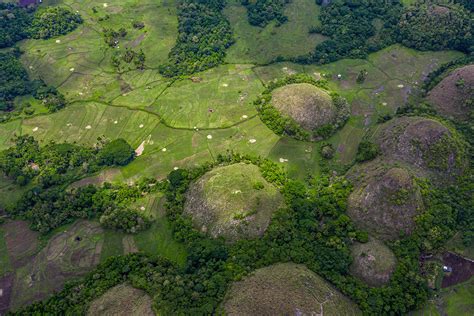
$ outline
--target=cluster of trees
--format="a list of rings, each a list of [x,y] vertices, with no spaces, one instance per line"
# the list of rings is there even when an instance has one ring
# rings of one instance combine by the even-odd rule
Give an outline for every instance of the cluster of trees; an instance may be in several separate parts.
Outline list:
[[[28,190],[14,206],[7,208],[7,213],[11,216],[29,221],[31,228],[44,234],[60,226],[78,219],[88,219],[99,218],[100,223],[105,227],[116,229],[129,233],[135,233],[149,227],[152,220],[139,211],[129,207],[132,202],[159,187],[143,185],[153,183],[153,180],[146,179],[137,185],[114,185],[106,183],[101,187],[90,185],[83,187],[67,190],[64,185],[46,189],[38,187]]]
[[[358,162],[362,162],[372,160],[376,158],[380,153],[380,149],[378,145],[368,140],[364,140],[359,143],[357,154],[356,157],[356,161]]]
[[[44,189],[57,185],[71,182],[81,177],[85,174],[89,174],[97,171],[104,166],[119,165],[125,165],[131,161],[135,155],[134,151],[126,141],[122,139],[118,139],[92,148],[85,147],[75,144],[64,143],[58,144],[52,142],[42,147],[38,144],[40,143],[31,136],[26,135],[17,137],[15,141],[15,146],[9,148],[0,153],[0,170],[20,185],[25,185],[34,179],[34,184]]]
[[[358,1],[346,0],[341,0],[339,1],[333,1],[328,5],[322,7],[320,16],[321,26],[311,31],[323,34],[329,37],[329,39],[317,45],[315,51],[308,56],[299,58],[300,61],[313,62],[322,64],[334,61],[343,58],[364,58],[370,53],[378,50],[395,42],[395,37],[394,30],[401,14],[402,6],[399,0],[394,0],[389,1],[383,0]],[[384,22],[380,29],[376,28],[374,22],[375,18]],[[322,0],[316,0],[317,4],[322,4]]]
[[[423,2],[418,2],[413,6],[411,6],[404,11],[398,24],[400,42],[406,46],[415,48],[419,50],[435,50],[454,49],[466,52],[471,51],[474,47],[473,37],[474,35],[474,22],[471,13],[462,6],[453,4],[444,6]]]
[[[17,42],[28,37],[29,33],[28,31],[33,17],[32,13],[35,11],[32,9],[26,9],[22,8],[10,3],[0,3],[0,48],[4,48],[13,46]]]
[[[0,52],[0,111],[7,111],[13,109],[13,101],[15,97],[31,93],[33,88],[26,71],[23,67],[18,58],[21,53],[17,50],[13,50],[8,52]]]
[[[124,66],[121,64],[124,63],[129,65],[133,63],[137,69],[143,70],[145,67],[146,56],[141,48],[138,52],[130,48],[126,48],[125,52],[115,51],[112,57],[112,64],[119,72]]]
[[[83,23],[83,20],[80,15],[69,10],[63,7],[43,7],[37,10],[31,23],[29,32],[31,37],[37,39],[47,39],[66,34],[76,29],[79,25]]]
[[[113,29],[109,28],[107,28],[103,29],[103,35],[105,43],[110,47],[114,48],[118,46],[119,44],[119,39],[122,38],[126,37],[128,33],[125,28],[122,27],[117,31]]]
[[[225,1],[210,0],[184,0],[179,2],[178,9],[179,33],[176,44],[171,50],[168,63],[160,66],[160,72],[165,76],[170,77],[190,74],[196,72],[202,71],[215,66],[223,62],[225,55],[225,50],[233,44],[232,32],[229,23],[222,12],[225,5]]]
[[[278,88],[289,84],[302,83],[308,83],[327,90],[327,80],[315,80],[310,76],[303,74],[297,74],[270,83],[262,94],[254,103],[259,113],[261,120],[274,132],[278,135],[287,135],[296,139],[309,141],[309,140],[321,138],[326,139],[345,124],[349,118],[350,114],[349,106],[346,100],[335,93],[331,93],[332,100],[337,110],[336,116],[333,122],[320,127],[312,131],[305,130],[292,118],[281,113],[271,104],[272,95],[272,91]]]
[[[285,23],[288,19],[284,14],[284,9],[286,4],[288,4],[291,0],[241,0],[242,5],[246,6],[248,13],[248,20],[250,24],[257,26],[264,27],[272,21],[276,20],[278,25]]]

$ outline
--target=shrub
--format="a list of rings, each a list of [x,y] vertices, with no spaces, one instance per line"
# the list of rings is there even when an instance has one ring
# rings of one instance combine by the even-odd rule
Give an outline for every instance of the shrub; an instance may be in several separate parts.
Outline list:
[[[356,161],[358,162],[362,162],[374,159],[376,157],[380,154],[380,149],[378,145],[367,140],[365,140],[360,143],[358,147],[358,151],[356,157]]]
[[[99,164],[111,166],[114,165],[122,166],[127,164],[134,159],[135,153],[132,147],[123,139],[119,138],[108,143],[99,151],[98,156],[98,160]]]
[[[115,208],[107,211],[100,217],[100,223],[105,227],[116,229],[128,233],[136,233],[143,230],[147,229],[151,224],[151,220],[147,217],[137,211],[130,209]]]

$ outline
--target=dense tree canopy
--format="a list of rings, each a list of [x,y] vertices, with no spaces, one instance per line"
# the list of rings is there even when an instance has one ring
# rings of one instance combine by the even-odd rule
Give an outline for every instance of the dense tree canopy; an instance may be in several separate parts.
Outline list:
[[[400,35],[400,42],[406,46],[415,48],[421,50],[432,50],[455,49],[467,52],[474,43],[474,21],[471,13],[461,6],[453,4],[447,4],[439,5],[431,3],[419,2],[415,5],[405,9],[398,24]]]
[[[0,111],[4,111],[10,109],[12,106],[12,102],[16,96],[28,94],[32,92],[32,86],[27,73],[18,59],[19,52],[15,50],[8,52],[0,52]]]
[[[81,17],[78,13],[74,13],[67,9],[62,7],[47,7],[45,8],[41,8],[35,13],[34,18],[31,24],[30,31],[31,37],[38,39],[46,39],[66,34],[77,28],[83,21]]]
[[[13,4],[0,3],[0,48],[10,47],[16,43],[16,42],[28,37],[29,33],[28,31],[32,18],[32,11],[17,6]]]
[[[170,51],[168,63],[160,66],[160,72],[169,77],[193,73],[213,67],[223,62],[225,55],[225,51],[233,42],[231,29],[229,23],[223,15],[222,10],[225,5],[225,1],[207,0],[181,0],[178,5],[179,34],[175,47]]]
[[[288,18],[284,15],[284,6],[292,0],[241,0],[242,4],[247,7],[248,13],[248,19],[250,24],[257,26],[263,27],[275,19],[279,25],[287,21]]]
[[[108,143],[104,145],[104,147],[99,151],[98,156],[99,164],[111,166],[113,165],[122,166],[128,164],[135,157],[135,153],[132,147],[123,139],[119,138]]]

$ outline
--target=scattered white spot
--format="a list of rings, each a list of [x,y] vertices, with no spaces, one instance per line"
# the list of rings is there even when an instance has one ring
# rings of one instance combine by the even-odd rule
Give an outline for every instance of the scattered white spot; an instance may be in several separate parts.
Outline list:
[[[387,102],[383,102],[382,104],[383,106],[387,106]]]
[[[288,162],[288,159],[281,158],[279,159],[280,163],[283,163]]]
[[[92,128],[91,125],[88,125],[84,128],[87,129],[91,129]]]
[[[70,70],[69,68],[70,72],[74,72],[75,68],[70,68]]]
[[[72,125],[72,123],[67,123],[67,127],[71,127]]]
[[[139,127],[139,128],[143,128],[144,126],[142,123]]]
[[[256,143],[256,139],[251,139],[248,141],[252,144]]]
[[[179,168],[178,167],[174,167],[174,170],[178,170]]]
[[[61,40],[57,39],[59,40],[54,41],[59,44],[60,42],[61,44]]]
[[[288,67],[283,67],[282,70],[286,71],[287,69],[288,71]]]
[[[162,152],[166,152],[167,150],[167,148],[163,148],[162,151]]]
[[[240,190],[236,190],[231,193],[233,194],[238,194],[243,192]]]
[[[115,122],[114,120],[114,124],[118,124],[118,123],[117,119]]]
[[[81,92],[79,92],[79,95],[82,96],[84,94]]]
[[[138,157],[142,155],[144,151],[145,147],[145,141],[143,141],[135,151],[136,156]]]
[[[196,126],[192,127],[195,129],[193,130],[197,130],[197,127]]]
[[[213,138],[213,136],[211,135],[207,135],[207,139],[209,139],[209,140]]]
[[[33,69],[33,65],[32,67],[30,64],[29,69]]]
[[[338,79],[341,79],[342,77],[341,73],[340,75],[339,73],[337,76]]]
[[[32,132],[33,131],[34,132],[38,131],[38,129],[40,128],[37,127],[33,128]]]
[[[108,7],[108,4],[107,3],[103,3],[103,7],[106,8]]]
[[[228,87],[228,85],[229,84],[225,83],[221,85],[224,87]]]
[[[242,115],[243,120],[244,119],[247,119],[249,117],[246,115]]]
[[[402,84],[400,84],[396,87],[400,88],[404,88],[404,85]]]
[[[141,211],[145,211],[145,207],[143,206],[141,206],[140,209]]]

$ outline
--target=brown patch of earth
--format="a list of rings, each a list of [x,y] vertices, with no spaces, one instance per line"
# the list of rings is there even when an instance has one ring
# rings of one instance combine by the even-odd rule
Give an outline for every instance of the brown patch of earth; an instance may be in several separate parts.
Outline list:
[[[13,274],[9,274],[2,277],[0,277],[0,315],[4,315],[9,309],[11,295],[12,291],[14,276]]]
[[[31,230],[28,223],[25,221],[7,221],[2,227],[4,234],[8,252],[12,265],[15,269],[24,265],[28,262],[38,249],[39,243],[38,236],[39,238],[39,233]]]
[[[78,221],[66,231],[59,233],[50,239],[47,245],[29,262],[23,267],[16,271],[11,302],[11,309],[14,310],[31,303],[37,300],[41,300],[46,298],[55,291],[61,290],[65,282],[72,278],[84,275],[91,270],[99,263],[103,240],[103,231],[98,223],[85,221]]]
[[[474,261],[469,259],[464,258],[453,253],[448,252],[443,255],[443,263],[444,265],[452,268],[452,272],[445,275],[442,281],[442,288],[450,287],[457,284],[462,283],[468,280],[474,276]]]
[[[465,121],[469,119],[472,109],[467,104],[468,100],[474,101],[474,64],[457,69],[452,72],[433,88],[428,94],[427,99],[435,108],[439,113],[446,117]]]

